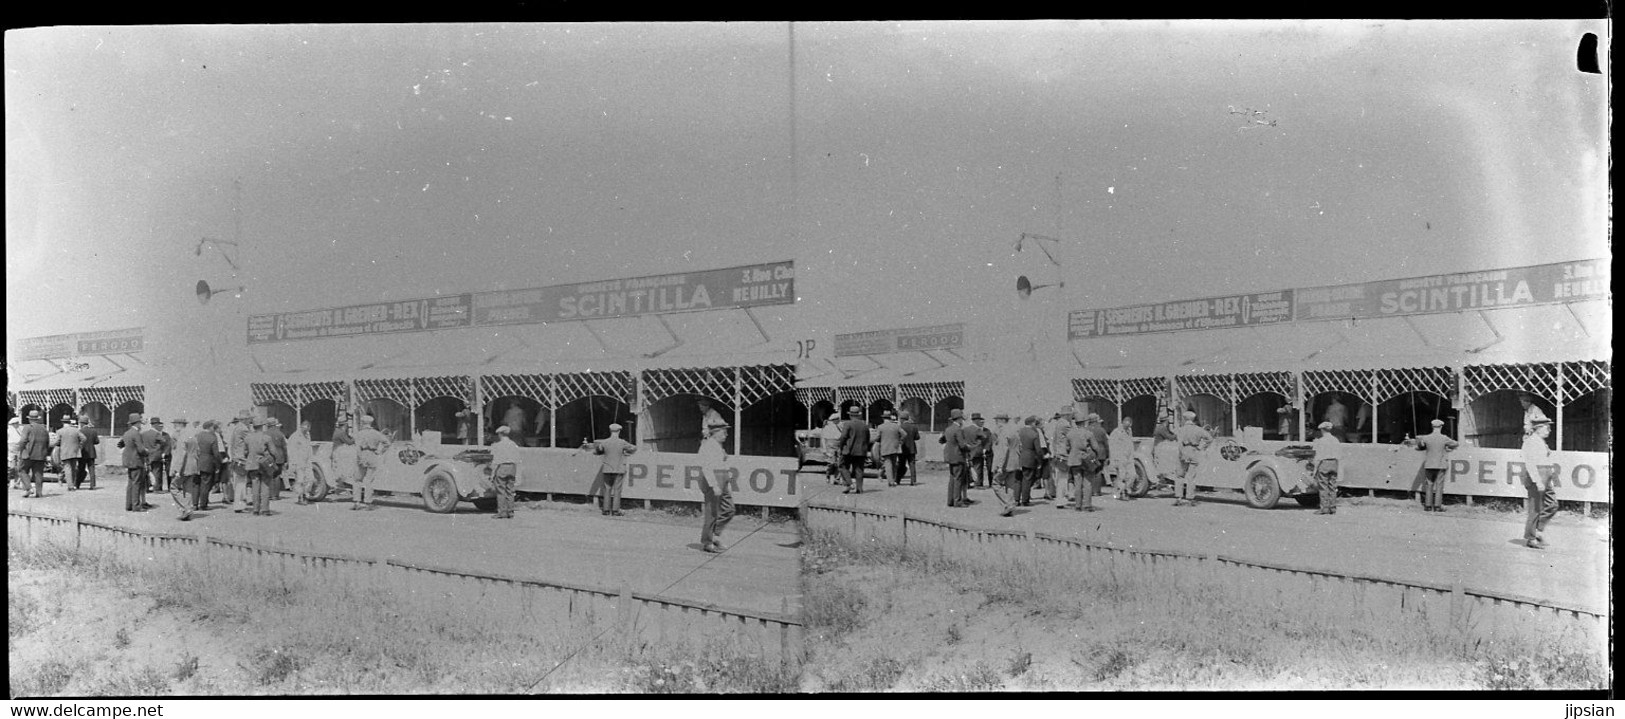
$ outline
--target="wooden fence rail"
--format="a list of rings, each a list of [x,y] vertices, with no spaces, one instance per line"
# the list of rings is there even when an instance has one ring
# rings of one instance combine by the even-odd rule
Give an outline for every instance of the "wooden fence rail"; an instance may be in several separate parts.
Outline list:
[[[1461,585],[1398,579],[1244,559],[1216,554],[1117,547],[1083,539],[1016,530],[984,529],[870,509],[807,504],[802,517],[808,533],[831,532],[863,545],[888,545],[936,558],[1005,571],[1026,567],[1048,575],[1069,574],[1084,582],[1103,576],[1133,588],[1194,588],[1197,581],[1220,583],[1240,601],[1268,612],[1302,603],[1370,617],[1376,624],[1402,618],[1414,629],[1416,621],[1431,628],[1477,638],[1498,639],[1541,632],[1591,642],[1608,636],[1608,612],[1569,603],[1469,588]]]
[[[8,537],[29,547],[49,543],[78,550],[102,552],[127,565],[182,559],[204,566],[223,564],[258,580],[322,583],[358,591],[383,590],[412,605],[451,612],[484,612],[492,606],[521,612],[528,627],[550,623],[567,632],[609,623],[604,642],[635,640],[688,641],[697,645],[715,637],[732,637],[749,651],[798,667],[803,655],[804,630],[801,620],[790,613],[787,599],[777,613],[725,607],[694,600],[561,581],[352,556],[195,534],[178,534],[140,530],[80,515],[60,516],[8,508]]]

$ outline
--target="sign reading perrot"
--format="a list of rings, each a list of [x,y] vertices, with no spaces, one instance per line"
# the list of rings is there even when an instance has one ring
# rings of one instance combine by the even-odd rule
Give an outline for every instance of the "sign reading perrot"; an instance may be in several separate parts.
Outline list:
[[[752,506],[793,507],[801,501],[805,488],[794,458],[730,455],[720,468],[705,468],[695,454],[650,451],[645,449],[629,457],[622,499],[651,499],[700,502],[703,498],[699,485],[704,472],[711,471],[717,481],[726,483],[736,504]],[[522,475],[515,489],[522,492],[588,495],[601,481],[601,458],[586,452],[547,448],[522,448]]]

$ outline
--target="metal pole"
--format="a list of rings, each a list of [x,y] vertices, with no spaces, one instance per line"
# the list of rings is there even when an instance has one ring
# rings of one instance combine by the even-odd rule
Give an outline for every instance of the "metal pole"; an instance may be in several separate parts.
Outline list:
[[[735,366],[734,371],[733,396],[734,413],[733,452],[736,456],[740,454],[740,450],[743,431],[742,420],[742,406],[743,402],[741,389],[742,383],[742,368]]]
[[[1554,446],[1557,451],[1563,451],[1563,434],[1564,430],[1563,411],[1565,400],[1565,393],[1563,364],[1556,364],[1556,391],[1555,414],[1553,418],[1554,432],[1555,437]]]
[[[472,394],[472,403],[466,410],[474,414],[474,435],[471,439],[474,446],[482,445],[485,429],[483,406],[483,375],[476,372],[472,378],[473,383]]]
[[[556,411],[557,405],[556,380],[556,376],[552,375],[548,375],[548,388],[547,407],[549,419],[549,447],[557,447],[557,432]]]

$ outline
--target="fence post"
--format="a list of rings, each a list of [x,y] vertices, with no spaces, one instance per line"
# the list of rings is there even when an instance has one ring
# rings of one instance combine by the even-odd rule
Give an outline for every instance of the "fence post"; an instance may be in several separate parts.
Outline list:
[[[907,519],[905,511],[900,509],[896,511],[896,516],[899,523],[900,548],[906,552],[907,546]]]
[[[72,516],[73,528],[73,548],[76,553],[81,549],[81,520],[79,515],[76,511]]]
[[[633,622],[632,599],[629,584],[623,582],[620,587],[618,598],[618,621],[621,639],[624,645],[629,646],[632,633]]]
[[[1452,630],[1461,631],[1465,625],[1465,596],[1463,584],[1458,579],[1452,582],[1449,607],[1449,616]]]
[[[795,664],[792,653],[791,625],[787,623],[780,623],[779,628],[779,634],[781,666],[788,671],[793,671]],[[788,597],[781,597],[781,618],[787,619],[791,616]]]
[[[1026,539],[1029,545],[1030,562],[1035,575],[1039,569],[1039,557],[1038,544],[1035,531],[1031,528],[1026,529]]]

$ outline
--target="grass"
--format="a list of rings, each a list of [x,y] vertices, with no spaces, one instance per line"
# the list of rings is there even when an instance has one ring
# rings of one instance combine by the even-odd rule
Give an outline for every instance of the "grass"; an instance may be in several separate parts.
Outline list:
[[[573,617],[564,600],[504,594],[498,589],[433,583],[405,584],[383,577],[310,578],[226,561],[194,562],[182,554],[160,563],[124,560],[114,555],[41,543],[30,546],[16,533],[8,537],[10,648],[8,671],[14,696],[278,695],[293,694],[523,694],[547,674],[537,689],[544,692],[769,693],[796,691],[797,674],[731,635],[705,636],[703,640],[624,638],[610,628],[616,617],[579,608]],[[76,597],[70,615],[55,600],[63,595]]]
[[[1289,689],[1596,689],[1611,683],[1605,643],[1591,636],[1553,636],[1531,629],[1496,627],[1493,640],[1467,641],[1439,615],[1414,607],[1402,614],[1375,598],[1347,607],[1337,589],[1306,590],[1302,585],[1256,577],[1230,582],[1185,564],[1123,570],[1050,556],[1040,562],[957,562],[879,541],[852,542],[835,532],[813,531],[803,537],[808,654],[804,678],[810,691],[1284,690]],[[1487,625],[1471,629],[1467,637],[1490,631]]]

